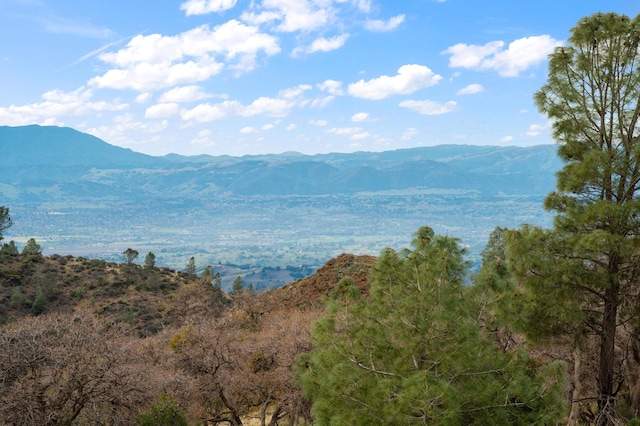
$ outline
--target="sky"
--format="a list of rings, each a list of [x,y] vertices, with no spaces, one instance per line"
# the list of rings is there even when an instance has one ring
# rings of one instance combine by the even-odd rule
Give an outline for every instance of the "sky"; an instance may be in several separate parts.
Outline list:
[[[111,144],[153,155],[177,154],[242,155],[295,151],[307,154],[334,152],[379,151],[445,144],[525,146],[553,143],[548,120],[537,111],[531,97],[546,82],[548,54],[565,43],[578,20],[597,12],[614,12],[634,17],[640,12],[637,0],[244,0],[0,0],[0,125],[15,126],[34,124],[72,127],[98,137]]]

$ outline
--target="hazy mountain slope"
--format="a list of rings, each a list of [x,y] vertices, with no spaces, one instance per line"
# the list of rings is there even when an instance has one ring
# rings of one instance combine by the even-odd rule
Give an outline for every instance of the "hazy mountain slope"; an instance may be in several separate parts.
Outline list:
[[[204,155],[189,157],[174,155],[153,157],[110,145],[94,137],[69,128],[33,126],[13,127],[0,127],[0,154],[4,164],[0,171],[0,195],[9,200],[30,201],[101,198],[117,199],[172,198],[189,199],[225,195],[250,196],[318,195],[403,190],[413,188],[476,191],[489,194],[543,194],[552,190],[555,182],[554,174],[561,166],[554,146],[506,147],[447,145],[380,152],[337,153],[316,155],[290,153],[235,157],[225,156],[215,157]]]
[[[163,159],[146,155],[111,145],[95,137],[70,128],[50,126],[43,126],[31,125],[16,127],[0,126],[0,156],[3,160],[4,164],[10,167],[26,167],[31,166],[64,168],[76,166],[85,166],[103,168],[128,166],[132,167],[153,166],[163,163]]]

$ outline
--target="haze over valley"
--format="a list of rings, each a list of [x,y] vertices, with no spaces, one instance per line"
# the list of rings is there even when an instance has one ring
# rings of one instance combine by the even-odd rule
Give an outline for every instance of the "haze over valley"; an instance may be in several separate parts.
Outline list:
[[[9,164],[0,171],[0,192],[16,223],[5,237],[21,243],[35,237],[47,254],[67,254],[120,261],[126,248],[155,253],[160,264],[182,270],[192,255],[200,269],[209,264],[228,274],[226,285],[239,273],[259,288],[279,286],[314,270],[342,252],[377,255],[385,247],[397,248],[419,227],[427,224],[440,233],[460,238],[475,261],[495,226],[515,227],[523,223],[546,225],[551,222],[540,205],[544,195],[553,189],[555,171],[561,167],[553,146],[505,147],[451,145],[373,153],[305,155],[293,153],[236,157],[226,156],[176,156],[154,157],[119,148],[69,128],[28,126],[20,127],[0,127],[0,154]]]

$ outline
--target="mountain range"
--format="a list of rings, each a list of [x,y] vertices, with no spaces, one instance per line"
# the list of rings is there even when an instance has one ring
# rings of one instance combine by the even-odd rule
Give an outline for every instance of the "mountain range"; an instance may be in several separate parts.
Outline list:
[[[0,195],[5,200],[19,202],[57,201],[100,198],[105,199],[134,199],[157,198],[195,199],[201,197],[226,195],[245,196],[329,195],[402,190],[417,188],[475,191],[484,194],[545,194],[554,188],[555,173],[561,166],[555,146],[509,147],[457,145],[445,145],[378,152],[337,153],[309,155],[292,152],[268,155],[226,156],[184,156],[173,154],[160,157],[147,155],[111,145],[95,137],[70,128],[31,125],[18,127],[0,126],[0,156],[4,163],[0,170]]]

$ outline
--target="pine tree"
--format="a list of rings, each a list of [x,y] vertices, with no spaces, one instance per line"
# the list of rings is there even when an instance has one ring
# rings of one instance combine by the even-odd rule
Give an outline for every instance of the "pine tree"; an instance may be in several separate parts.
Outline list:
[[[154,268],[155,266],[156,257],[154,253],[150,252],[147,252],[149,253],[145,256],[144,265],[147,268]]]
[[[598,425],[614,424],[618,416],[615,408],[616,396],[624,379],[620,369],[622,362],[616,355],[616,336],[621,326],[640,328],[635,301],[640,295],[637,279],[640,273],[640,144],[638,140],[638,125],[640,118],[640,16],[633,19],[613,13],[598,14],[582,19],[572,31],[568,46],[557,48],[550,58],[547,82],[535,96],[537,107],[552,120],[554,137],[559,145],[558,154],[566,165],[557,175],[557,189],[545,199],[545,208],[556,213],[553,229],[547,231],[534,227],[526,227],[505,237],[511,265],[528,298],[528,309],[523,313],[528,319],[530,337],[551,334],[571,334],[586,326],[600,337],[596,377],[598,388]],[[638,332],[630,333],[631,342],[638,342]]]
[[[369,297],[362,297],[351,280],[343,280],[336,289],[328,306],[329,316],[316,324],[312,331],[313,351],[300,359],[298,377],[305,393],[313,402],[313,412],[317,424],[388,425],[431,424],[435,425],[458,424],[551,424],[563,416],[561,367],[553,363],[540,372],[535,368],[524,352],[504,353],[487,337],[481,333],[477,320],[481,310],[468,295],[470,289],[463,283],[468,269],[457,239],[436,236],[430,228],[424,227],[415,234],[414,249],[397,253],[389,248],[383,252],[373,274]]]
[[[195,277],[196,271],[196,266],[195,259],[192,255],[189,260],[185,268],[185,273],[189,275],[191,277]]]
[[[4,206],[0,206],[0,242],[3,238],[3,233],[6,229],[10,228],[13,224],[12,220],[9,213],[9,208],[8,208]]]

